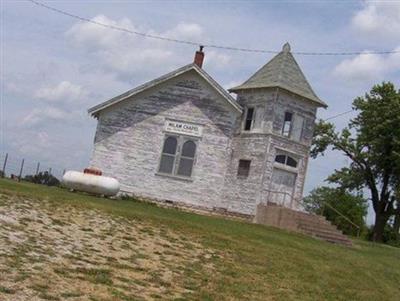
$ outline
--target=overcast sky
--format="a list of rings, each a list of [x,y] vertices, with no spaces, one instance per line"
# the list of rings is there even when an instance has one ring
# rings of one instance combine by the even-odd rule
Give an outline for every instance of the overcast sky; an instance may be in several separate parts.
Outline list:
[[[28,168],[33,168],[38,160],[44,166],[52,165],[54,169],[80,169],[88,165],[97,121],[87,115],[87,109],[92,106],[192,61],[196,47],[143,38],[89,24],[39,7],[27,1],[3,1],[1,5],[1,95],[0,162],[7,151],[10,157],[10,167],[18,164],[17,159],[26,158]],[[285,42],[289,42],[293,51],[342,52],[381,50],[400,50],[400,1],[342,1],[233,1],[229,2],[201,1],[158,1],[154,2],[134,1],[42,1],[49,5],[96,21],[137,31],[179,39],[246,48],[280,50]],[[295,56],[315,92],[330,106],[327,110],[321,109],[317,116],[324,118],[349,110],[353,99],[369,90],[373,84],[389,80],[400,86],[400,53],[383,55],[335,56]],[[237,52],[205,48],[205,70],[225,88],[240,84],[271,58],[272,54]],[[310,161],[305,192],[318,185],[335,169],[349,163],[337,153],[331,153],[323,158]],[[347,123],[352,113],[332,120],[339,128]]]

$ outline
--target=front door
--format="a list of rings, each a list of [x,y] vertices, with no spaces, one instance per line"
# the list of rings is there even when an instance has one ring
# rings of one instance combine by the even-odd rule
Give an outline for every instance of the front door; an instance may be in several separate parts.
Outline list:
[[[274,168],[272,178],[269,195],[268,201],[290,208],[291,206],[297,174],[292,172],[277,168]]]

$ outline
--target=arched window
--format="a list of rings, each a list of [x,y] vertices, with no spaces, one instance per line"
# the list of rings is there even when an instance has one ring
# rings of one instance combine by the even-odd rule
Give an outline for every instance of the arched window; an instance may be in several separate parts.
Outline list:
[[[291,157],[289,156],[287,156],[287,158],[286,165],[296,168],[297,166],[297,161]]]
[[[276,162],[287,165],[288,166],[296,168],[297,166],[297,161],[293,158],[287,155],[278,154],[280,155],[276,155],[275,159],[275,163]]]
[[[171,136],[167,136],[164,142],[158,171],[161,173],[166,174],[176,175],[186,177],[191,177],[192,172],[195,158],[196,150],[196,144],[193,140],[189,140],[182,137]]]
[[[180,157],[179,165],[177,173],[179,175],[189,177],[191,176],[193,167],[196,149],[196,144],[192,140],[188,140],[183,144],[182,149],[182,151]]]
[[[173,173],[173,171],[175,160],[177,149],[177,138],[172,136],[169,136],[169,137],[165,139],[163,147],[161,159],[159,167],[159,172],[172,174],[170,173]]]

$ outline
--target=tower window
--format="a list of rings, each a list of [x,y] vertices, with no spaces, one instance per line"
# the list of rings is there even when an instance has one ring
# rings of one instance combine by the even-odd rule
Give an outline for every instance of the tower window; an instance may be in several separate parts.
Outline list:
[[[237,175],[239,177],[248,177],[250,169],[251,160],[239,160],[239,163]]]
[[[291,157],[286,155],[283,155],[279,154],[281,155],[276,155],[275,159],[275,163],[276,162],[295,168],[296,168],[298,163],[297,162],[294,158]]]
[[[246,119],[245,118],[244,130],[247,131],[251,130],[252,126],[253,126],[254,118],[254,108],[247,108]]]
[[[282,135],[286,137],[290,137],[290,135],[292,127],[293,113],[289,112],[285,112],[284,121],[282,129]]]

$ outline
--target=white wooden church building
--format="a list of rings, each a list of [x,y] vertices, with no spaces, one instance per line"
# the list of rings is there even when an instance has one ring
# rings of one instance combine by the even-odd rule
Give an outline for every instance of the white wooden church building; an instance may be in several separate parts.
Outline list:
[[[104,174],[118,179],[121,184],[122,192],[159,201],[167,201],[212,210],[218,210],[254,216],[258,203],[274,202],[296,210],[302,196],[317,108],[327,106],[314,92],[291,53],[289,44],[284,44],[282,51],[241,85],[226,91],[201,68],[205,53],[201,50],[196,52],[194,62],[89,109],[89,113],[98,119],[91,165],[102,170]],[[230,93],[235,93],[237,97],[233,98]]]

